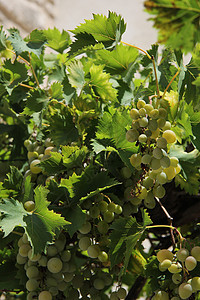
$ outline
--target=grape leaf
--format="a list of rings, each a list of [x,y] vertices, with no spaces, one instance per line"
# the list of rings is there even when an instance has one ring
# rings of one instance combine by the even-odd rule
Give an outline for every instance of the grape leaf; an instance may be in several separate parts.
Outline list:
[[[49,96],[48,98],[44,90],[40,89],[36,89],[29,92],[29,96],[27,97],[26,106],[23,112],[24,114],[31,115],[36,112],[39,112],[46,107],[49,100]]]
[[[23,176],[21,172],[14,166],[10,166],[10,173],[7,174],[7,176],[8,178],[4,180],[3,186],[4,188],[13,190],[19,192],[21,191],[21,188],[23,180]]]
[[[72,237],[77,230],[81,228],[81,226],[85,223],[86,219],[86,215],[78,205],[74,206],[68,207],[62,210],[62,213],[69,222],[72,224],[66,225],[66,227],[70,236]]]
[[[82,89],[85,83],[85,74],[84,72],[82,63],[79,61],[75,61],[71,63],[68,69],[69,73],[68,77],[70,85],[73,87],[77,88]]]
[[[23,40],[18,31],[19,30],[13,29],[9,29],[10,37],[9,35],[8,39],[11,43],[17,55],[21,54],[22,52],[26,52],[26,51],[30,53],[32,52],[38,56],[40,56],[43,50],[43,47],[46,41],[46,39],[42,31],[37,30],[37,29],[31,32],[30,36],[24,40]]]
[[[17,269],[15,266],[15,264],[16,262],[12,260],[9,260],[0,265],[0,289],[3,290],[22,290],[24,289],[23,285],[21,285],[19,281],[16,277],[17,273]],[[12,277],[12,281],[11,279]]]
[[[51,97],[51,99],[55,99],[59,101],[63,100],[64,97],[63,92],[63,85],[59,82],[54,82],[51,86],[49,90],[49,93]]]
[[[5,237],[13,231],[16,226],[20,226],[24,227],[27,225],[26,224],[23,218],[26,214],[27,216],[27,212],[24,208],[22,203],[11,198],[12,199],[3,199],[3,200],[0,204],[0,212],[3,213],[3,216],[0,221],[0,225],[5,234]]]
[[[52,152],[50,157],[47,159],[43,161],[41,161],[39,165],[40,165],[45,172],[49,175],[55,175],[53,174],[58,173],[65,170],[65,166],[64,168],[62,161],[62,156],[61,154],[56,152]]]
[[[48,207],[50,203],[46,200],[47,198],[48,191],[45,187],[41,186],[37,186],[34,191],[36,196],[34,197],[35,203],[35,208],[33,212],[28,214],[24,217],[24,221],[26,224],[26,231],[30,239],[33,249],[34,253],[39,253],[45,250],[45,248],[48,242],[51,243],[55,234],[55,230],[60,228],[70,223],[64,219],[61,215],[49,210]]]
[[[0,51],[4,50],[5,48],[6,50],[6,44],[7,38],[5,32],[4,30],[3,32],[3,26],[0,26]]]
[[[60,53],[61,53],[68,48],[71,42],[70,36],[68,32],[64,30],[62,30],[62,34],[57,28],[54,27],[53,29],[48,28],[48,29],[43,31],[44,34],[47,40],[47,46],[51,48]]]
[[[24,192],[22,202],[25,203],[26,201],[30,201],[30,200],[32,201],[34,199],[33,186],[35,184],[31,183],[31,175],[30,175],[25,178],[24,187]]]

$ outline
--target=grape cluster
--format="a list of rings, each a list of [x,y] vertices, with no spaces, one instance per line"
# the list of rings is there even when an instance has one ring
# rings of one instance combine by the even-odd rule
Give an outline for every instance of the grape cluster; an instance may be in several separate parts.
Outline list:
[[[93,299],[98,300],[105,299],[125,299],[126,295],[126,291],[123,287],[119,286],[115,291],[111,291],[110,296],[104,294],[106,289],[111,289],[113,284],[113,276],[106,271],[106,266],[102,266],[98,262],[107,260],[106,253],[100,251],[100,246],[93,244],[91,248],[87,249],[88,254],[93,260],[91,262],[87,259],[81,266],[77,264],[77,251],[85,249],[84,244],[88,243],[83,240],[84,237],[80,238],[78,244],[76,242],[68,244],[65,233],[61,233],[54,243],[48,245],[45,253],[37,254],[33,254],[31,245],[25,232],[18,242],[17,266],[20,270],[20,275],[22,271],[25,272],[27,279],[25,285],[28,292],[27,296],[27,300],[37,299],[42,300],[50,300],[59,297],[63,299]],[[80,231],[84,232],[88,231],[86,222],[80,229]],[[97,261],[93,259],[97,258]]]
[[[168,300],[188,299],[192,294],[200,291],[200,275],[199,266],[198,262],[200,262],[200,246],[194,246],[190,251],[186,248],[181,248],[175,253],[173,253],[167,249],[163,249],[158,251],[157,255],[157,259],[159,263],[159,270],[164,273],[168,271],[171,275],[171,280],[172,284],[168,287],[168,291],[158,290],[155,294],[152,299],[155,300],[165,299]],[[194,275],[192,274],[193,270],[196,271]]]
[[[133,120],[131,129],[126,132],[126,139],[130,142],[136,142],[136,145],[139,145],[139,153],[133,154],[130,158],[130,162],[137,170],[142,171],[140,180],[137,184],[131,196],[131,200],[132,204],[139,205],[143,200],[146,207],[151,209],[155,207],[155,197],[159,198],[163,198],[165,194],[165,188],[162,186],[166,183],[169,182],[180,172],[181,168],[179,164],[179,160],[175,157],[169,157],[169,146],[176,142],[176,134],[171,129],[171,123],[166,120],[167,116],[167,112],[165,108],[160,107],[155,109],[152,104],[148,104],[143,100],[138,100],[137,104],[137,108],[131,108],[130,115]]]

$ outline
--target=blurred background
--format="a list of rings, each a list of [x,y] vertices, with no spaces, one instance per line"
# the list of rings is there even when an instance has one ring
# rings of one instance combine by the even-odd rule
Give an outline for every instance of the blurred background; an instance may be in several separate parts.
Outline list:
[[[20,0],[0,0],[0,23],[6,28],[17,27],[23,36],[26,35],[36,28],[40,29],[56,27],[61,30],[63,29],[68,30],[73,29],[81,23],[83,23],[85,19],[91,19],[93,13],[98,14],[103,14],[107,16],[109,10],[121,15],[127,24],[126,32],[123,37],[123,41],[136,45],[144,49],[149,49],[151,44],[155,43],[157,39],[157,32],[152,26],[152,22],[148,21],[149,15],[144,11],[143,0],[87,0]]]

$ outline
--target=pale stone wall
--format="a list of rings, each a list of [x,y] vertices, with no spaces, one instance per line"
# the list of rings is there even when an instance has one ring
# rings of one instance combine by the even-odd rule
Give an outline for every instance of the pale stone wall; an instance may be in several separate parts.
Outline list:
[[[33,29],[42,29],[55,26],[55,22],[54,22],[57,10],[56,0],[0,0],[0,23],[4,28],[8,28],[15,27],[20,30],[23,35],[30,33]]]

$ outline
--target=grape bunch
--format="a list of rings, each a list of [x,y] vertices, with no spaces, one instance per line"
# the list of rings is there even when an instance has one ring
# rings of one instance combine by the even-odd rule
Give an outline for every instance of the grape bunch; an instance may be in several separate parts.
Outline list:
[[[138,100],[137,104],[137,108],[131,108],[130,115],[133,121],[131,128],[126,133],[126,139],[130,142],[135,142],[139,147],[139,152],[134,154],[130,158],[131,165],[141,172],[141,177],[139,181],[136,185],[132,194],[131,200],[132,204],[139,205],[143,200],[146,207],[151,209],[155,207],[155,197],[159,198],[163,198],[165,194],[164,184],[171,181],[181,170],[178,158],[169,156],[169,149],[170,145],[176,142],[176,135],[171,128],[171,123],[165,119],[167,119],[167,111],[164,107],[154,108],[153,104],[148,104],[143,100]]]
[[[158,251],[157,255],[157,259],[159,263],[159,269],[162,273],[166,274],[171,277],[171,284],[167,288],[167,290],[158,290],[155,294],[152,299],[155,300],[165,299],[167,300],[171,299],[172,300],[188,299],[192,294],[200,291],[200,273],[199,269],[200,255],[200,246],[194,246],[190,251],[186,248],[180,248],[177,252],[173,253],[167,249],[163,249]]]

